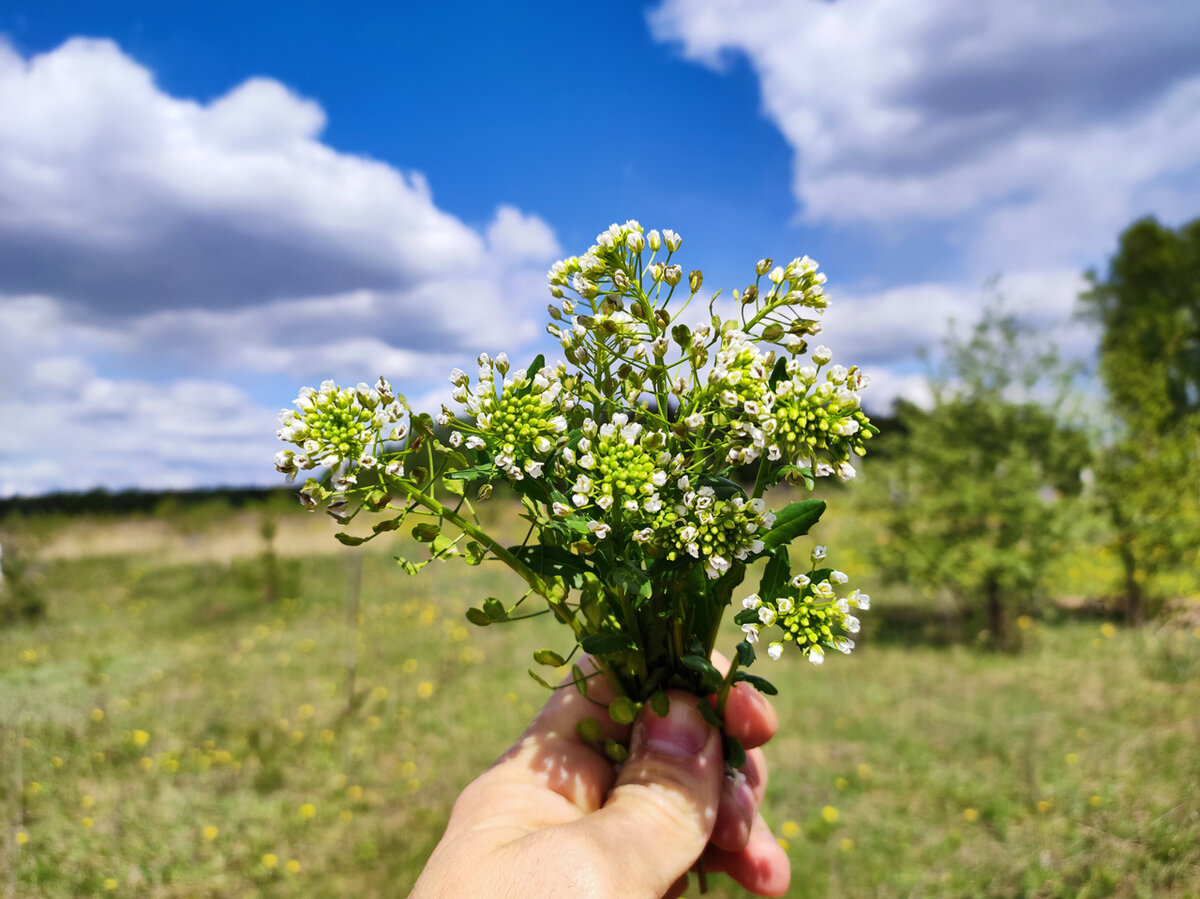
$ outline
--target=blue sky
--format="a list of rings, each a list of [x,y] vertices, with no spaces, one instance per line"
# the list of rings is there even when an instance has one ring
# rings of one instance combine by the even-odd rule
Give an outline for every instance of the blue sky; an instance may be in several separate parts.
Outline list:
[[[630,217],[684,234],[684,266],[704,268],[707,288],[742,286],[759,256],[813,255],[828,273],[833,301],[825,337],[841,360],[861,362],[875,377],[868,404],[883,410],[895,395],[922,396],[916,349],[937,344],[950,317],[969,321],[986,298],[985,279],[998,274],[1009,305],[1081,357],[1095,338],[1070,316],[1083,268],[1102,265],[1123,225],[1146,213],[1176,224],[1200,213],[1200,6],[1190,2],[1009,2],[667,0],[583,7],[559,3],[327,4],[148,4],[11,3],[0,11],[0,409],[0,496],[68,489],[272,483],[273,416],[301,384],[328,376],[353,381],[387,373],[417,399],[444,393],[444,372],[483,349],[530,355],[542,348],[543,274],[555,257],[584,250],[603,227]]]

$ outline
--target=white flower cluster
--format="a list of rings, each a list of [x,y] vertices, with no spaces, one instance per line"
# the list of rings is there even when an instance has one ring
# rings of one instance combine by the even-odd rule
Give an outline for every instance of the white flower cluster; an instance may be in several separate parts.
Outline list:
[[[350,463],[366,468],[375,467],[384,440],[403,440],[408,427],[402,420],[405,413],[402,396],[398,401],[389,383],[381,377],[374,387],[362,382],[356,388],[340,387],[331,380],[324,381],[318,390],[305,386],[294,401],[295,409],[283,409],[279,414],[280,429],[276,432],[279,439],[298,446],[301,451],[283,450],[275,455],[275,467],[291,479],[300,470],[308,470],[320,465],[335,467]]]
[[[775,627],[781,632],[781,639],[769,643],[767,653],[772,660],[779,660],[785,643],[794,642],[814,665],[823,664],[825,647],[849,654],[855,645],[852,636],[860,631],[860,622],[853,612],[870,609],[870,597],[856,589],[841,598],[836,593],[837,588],[847,583],[848,576],[837,569],[812,569],[809,573],[796,575],[789,583],[790,590],[783,595],[765,600],[754,593],[742,600],[742,610],[737,617],[746,641],[758,644],[763,629]],[[817,546],[813,553],[814,564],[825,557],[825,547]]]
[[[759,535],[774,526],[775,515],[767,509],[761,498],[747,500],[740,495],[721,500],[710,485],[693,489],[689,477],[683,476],[676,485],[681,494],[679,502],[665,515],[659,539],[666,547],[668,560],[686,555],[703,562],[707,576],[715,579],[729,570],[733,561],[742,561],[761,552],[764,547]]]
[[[445,408],[437,421],[444,426],[454,424],[456,428],[450,435],[451,444],[486,451],[511,480],[520,480],[527,475],[537,478],[542,476],[544,463],[551,452],[563,444],[568,425],[565,415],[573,409],[576,401],[569,391],[564,391],[565,365],[545,366],[531,373],[523,369],[510,372],[506,354],[499,354],[494,361],[485,353],[478,356],[479,374],[473,389],[469,389],[470,377],[461,370],[452,371],[453,399],[464,406],[469,415],[467,421],[459,421]],[[497,373],[503,379],[497,392]]]
[[[784,363],[784,375],[772,385],[770,378],[776,362],[772,353],[761,354],[746,335],[735,332],[725,335],[708,378],[708,407],[726,418],[729,430],[727,461],[734,465],[745,465],[765,455],[769,461],[783,460],[822,477],[834,473],[846,481],[856,473],[848,458],[852,453],[863,456],[866,418],[861,409],[860,391],[870,383],[860,371],[836,365],[822,371],[832,355],[821,346],[811,354],[815,365],[804,365],[795,357]]]
[[[613,224],[597,236],[595,244],[581,257],[573,256],[555,263],[547,274],[550,290],[558,300],[564,297],[564,288],[569,288],[585,299],[594,299],[602,291],[602,280],[607,278],[618,291],[628,288],[628,280],[621,284],[621,279],[613,270],[612,259],[627,253],[632,256],[640,256],[646,248],[655,254],[665,245],[669,256],[679,249],[683,239],[669,228],[663,231],[651,230],[647,235],[637,220],[628,220],[623,225]],[[672,287],[682,279],[682,269],[676,265],[652,263],[646,271],[655,282],[663,281]],[[570,314],[574,309],[564,307],[563,311]],[[630,273],[624,272],[626,280]]]
[[[561,517],[578,510],[582,515],[597,510],[611,520],[634,530],[633,540],[645,541],[645,523],[663,507],[658,491],[667,481],[667,472],[660,466],[672,466],[671,453],[661,450],[665,443],[665,436],[657,432],[645,432],[641,424],[630,421],[628,415],[617,412],[609,422],[599,425],[589,417],[581,425],[581,436],[574,447],[566,446],[561,453],[563,475],[575,478],[570,487],[571,505],[560,503],[553,510]],[[589,529],[602,540],[609,532],[600,521],[589,521]]]

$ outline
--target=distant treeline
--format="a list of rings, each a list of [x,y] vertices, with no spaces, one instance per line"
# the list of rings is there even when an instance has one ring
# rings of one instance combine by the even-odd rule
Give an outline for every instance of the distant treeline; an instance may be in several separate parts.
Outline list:
[[[126,490],[114,492],[98,489],[80,493],[55,493],[31,497],[16,497],[0,499],[0,519],[15,513],[25,516],[51,514],[110,514],[153,513],[165,507],[181,509],[216,503],[222,503],[234,509],[261,504],[272,499],[281,500],[295,493],[295,487],[263,488],[244,487],[167,491]]]

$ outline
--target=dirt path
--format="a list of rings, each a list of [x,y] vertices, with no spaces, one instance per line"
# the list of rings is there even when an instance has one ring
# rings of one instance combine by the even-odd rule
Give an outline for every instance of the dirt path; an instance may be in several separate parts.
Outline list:
[[[193,533],[185,532],[165,521],[152,519],[94,520],[66,526],[50,537],[37,554],[43,559],[75,559],[98,556],[131,555],[146,557],[165,565],[209,561],[226,562],[235,558],[256,555],[265,548],[261,533],[261,516],[253,513],[233,513],[214,527]],[[280,556],[334,553],[342,547],[333,539],[334,523],[324,515],[297,516],[286,516],[278,520],[274,548]]]

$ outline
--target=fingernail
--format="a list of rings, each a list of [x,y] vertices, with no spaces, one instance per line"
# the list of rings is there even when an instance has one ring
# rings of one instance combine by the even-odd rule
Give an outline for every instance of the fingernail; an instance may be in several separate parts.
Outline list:
[[[675,756],[691,756],[700,752],[708,742],[711,727],[700,715],[694,706],[687,702],[673,701],[666,718],[659,718],[651,709],[647,709],[641,723],[643,745],[649,750]]]

